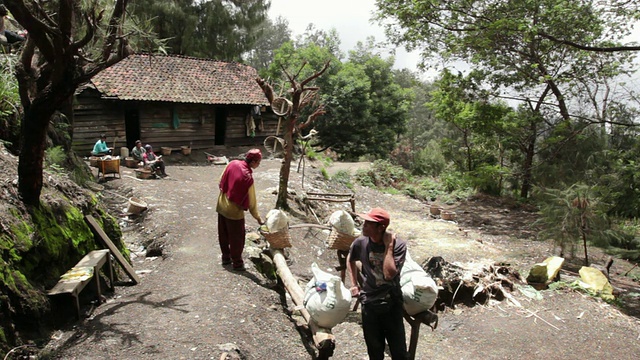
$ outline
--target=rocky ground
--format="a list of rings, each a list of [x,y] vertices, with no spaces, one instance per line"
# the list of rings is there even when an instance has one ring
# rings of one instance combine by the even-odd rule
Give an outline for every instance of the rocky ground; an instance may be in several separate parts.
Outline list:
[[[203,153],[196,151],[188,157],[175,153],[167,157],[169,177],[161,180],[138,180],[131,169],[122,168],[122,179],[107,179],[97,188],[116,216],[120,216],[125,238],[131,249],[133,265],[142,281],[136,286],[120,286],[99,306],[84,306],[86,318],[79,322],[70,322],[53,335],[42,357],[69,359],[312,359],[318,354],[294,305],[276,281],[263,274],[248,260],[248,272],[236,273],[220,264],[220,251],[217,245],[215,202],[218,193],[217,181],[224,166],[209,165]],[[514,301],[491,301],[473,306],[447,305],[439,313],[439,324],[435,332],[422,325],[416,355],[416,359],[577,359],[590,358],[635,359],[640,358],[639,285],[623,276],[633,265],[616,259],[612,268],[614,284],[624,292],[627,306],[624,310],[567,287],[535,293],[516,289],[510,293]],[[456,221],[445,221],[429,217],[427,204],[399,195],[384,194],[355,185],[356,211],[364,211],[376,206],[387,208],[392,215],[391,228],[408,240],[412,257],[420,263],[435,255],[469,269],[500,263],[523,273],[533,264],[552,254],[554,249],[547,243],[534,241],[533,213],[489,198],[478,198],[449,207],[457,212]],[[322,269],[334,272],[338,262],[335,251],[326,248],[327,233],[318,228],[302,226],[291,230],[293,246],[288,252],[290,269],[303,286],[311,276],[310,266],[315,261]],[[358,313],[352,311],[344,322],[332,329],[336,340],[334,359],[367,359]],[[260,211],[264,214],[274,206],[281,160],[266,158],[255,172]],[[343,192],[349,190],[323,178],[317,168],[307,163],[304,180],[293,164],[289,186],[299,195],[306,191]],[[296,204],[292,224],[323,222],[333,210],[349,208],[347,203],[315,203],[311,210]],[[131,196],[144,200],[150,208],[138,217],[124,215]],[[328,170],[331,175],[338,170],[351,171],[369,164],[336,164]],[[261,252],[250,240],[246,258]],[[217,155],[237,156],[247,149],[234,149]],[[605,262],[605,255],[593,249],[595,262]],[[247,227],[254,231],[259,225],[247,215]],[[571,277],[571,272],[563,272],[563,278]]]

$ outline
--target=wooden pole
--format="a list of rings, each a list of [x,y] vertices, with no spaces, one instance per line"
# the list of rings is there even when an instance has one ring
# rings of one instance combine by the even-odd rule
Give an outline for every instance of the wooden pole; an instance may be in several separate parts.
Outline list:
[[[332,356],[335,348],[335,338],[330,329],[320,327],[311,319],[310,315],[303,305],[304,293],[302,289],[288,267],[285,257],[281,249],[272,249],[271,252],[277,271],[278,276],[282,279],[285,288],[290,295],[296,306],[301,307],[301,313],[307,322],[313,337],[315,345],[319,351],[318,359],[327,359]]]
[[[404,312],[404,316],[405,320],[409,323],[411,327],[410,342],[408,352],[409,350],[409,360],[414,360],[417,348],[417,344],[419,339],[420,324],[425,324],[431,328],[433,332],[437,327],[438,323],[438,316],[434,313],[428,310],[412,316]]]

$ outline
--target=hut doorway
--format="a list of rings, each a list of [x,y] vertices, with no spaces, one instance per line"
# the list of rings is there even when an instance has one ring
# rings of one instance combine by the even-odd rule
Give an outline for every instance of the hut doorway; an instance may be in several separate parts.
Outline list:
[[[135,141],[139,139],[141,135],[139,113],[139,109],[134,106],[130,106],[125,109],[125,121],[126,141],[128,149],[132,149],[135,145]]]
[[[227,109],[223,107],[216,107],[215,114],[215,145],[225,145],[226,129],[226,125],[227,121],[228,113]]]

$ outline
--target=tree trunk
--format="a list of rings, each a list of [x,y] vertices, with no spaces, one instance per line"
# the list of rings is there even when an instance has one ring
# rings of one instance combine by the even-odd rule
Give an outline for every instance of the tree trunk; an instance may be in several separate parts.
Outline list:
[[[286,210],[288,209],[288,184],[291,164],[293,157],[293,130],[296,117],[290,116],[287,122],[284,140],[285,140],[284,155],[283,163],[280,171],[278,195],[276,203],[276,208]]]
[[[531,190],[532,182],[532,169],[535,152],[536,131],[537,129],[535,122],[532,121],[530,128],[529,142],[526,147],[524,164],[523,169],[523,181],[520,196],[524,199],[528,198],[528,195]]]
[[[49,119],[53,113],[55,108],[47,103],[40,102],[31,105],[25,113],[22,125],[22,147],[19,158],[18,173],[18,189],[23,201],[27,205],[38,206],[43,183],[43,163],[48,123]]]
[[[581,218],[581,227],[580,231],[582,236],[584,250],[585,260],[585,266],[589,266],[588,251],[587,245],[586,230],[586,224],[584,211],[587,211],[583,209],[582,211]]]

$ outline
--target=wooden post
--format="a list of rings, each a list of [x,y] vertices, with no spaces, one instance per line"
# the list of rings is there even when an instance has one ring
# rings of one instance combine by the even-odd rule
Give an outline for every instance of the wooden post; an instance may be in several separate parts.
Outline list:
[[[437,329],[438,321],[438,316],[434,313],[428,310],[412,316],[404,312],[404,317],[406,321],[410,324],[411,328],[410,340],[409,347],[409,355],[408,360],[414,360],[417,348],[417,344],[419,337],[420,325],[425,324],[433,330]]]
[[[282,279],[285,288],[290,295],[296,306],[301,307],[301,313],[307,322],[313,337],[315,345],[319,351],[318,359],[327,359],[332,356],[335,348],[335,338],[331,332],[331,329],[323,328],[317,325],[311,318],[307,310],[303,307],[304,293],[302,289],[286,264],[286,260],[282,250],[272,248],[271,252],[277,271],[278,276]]]

